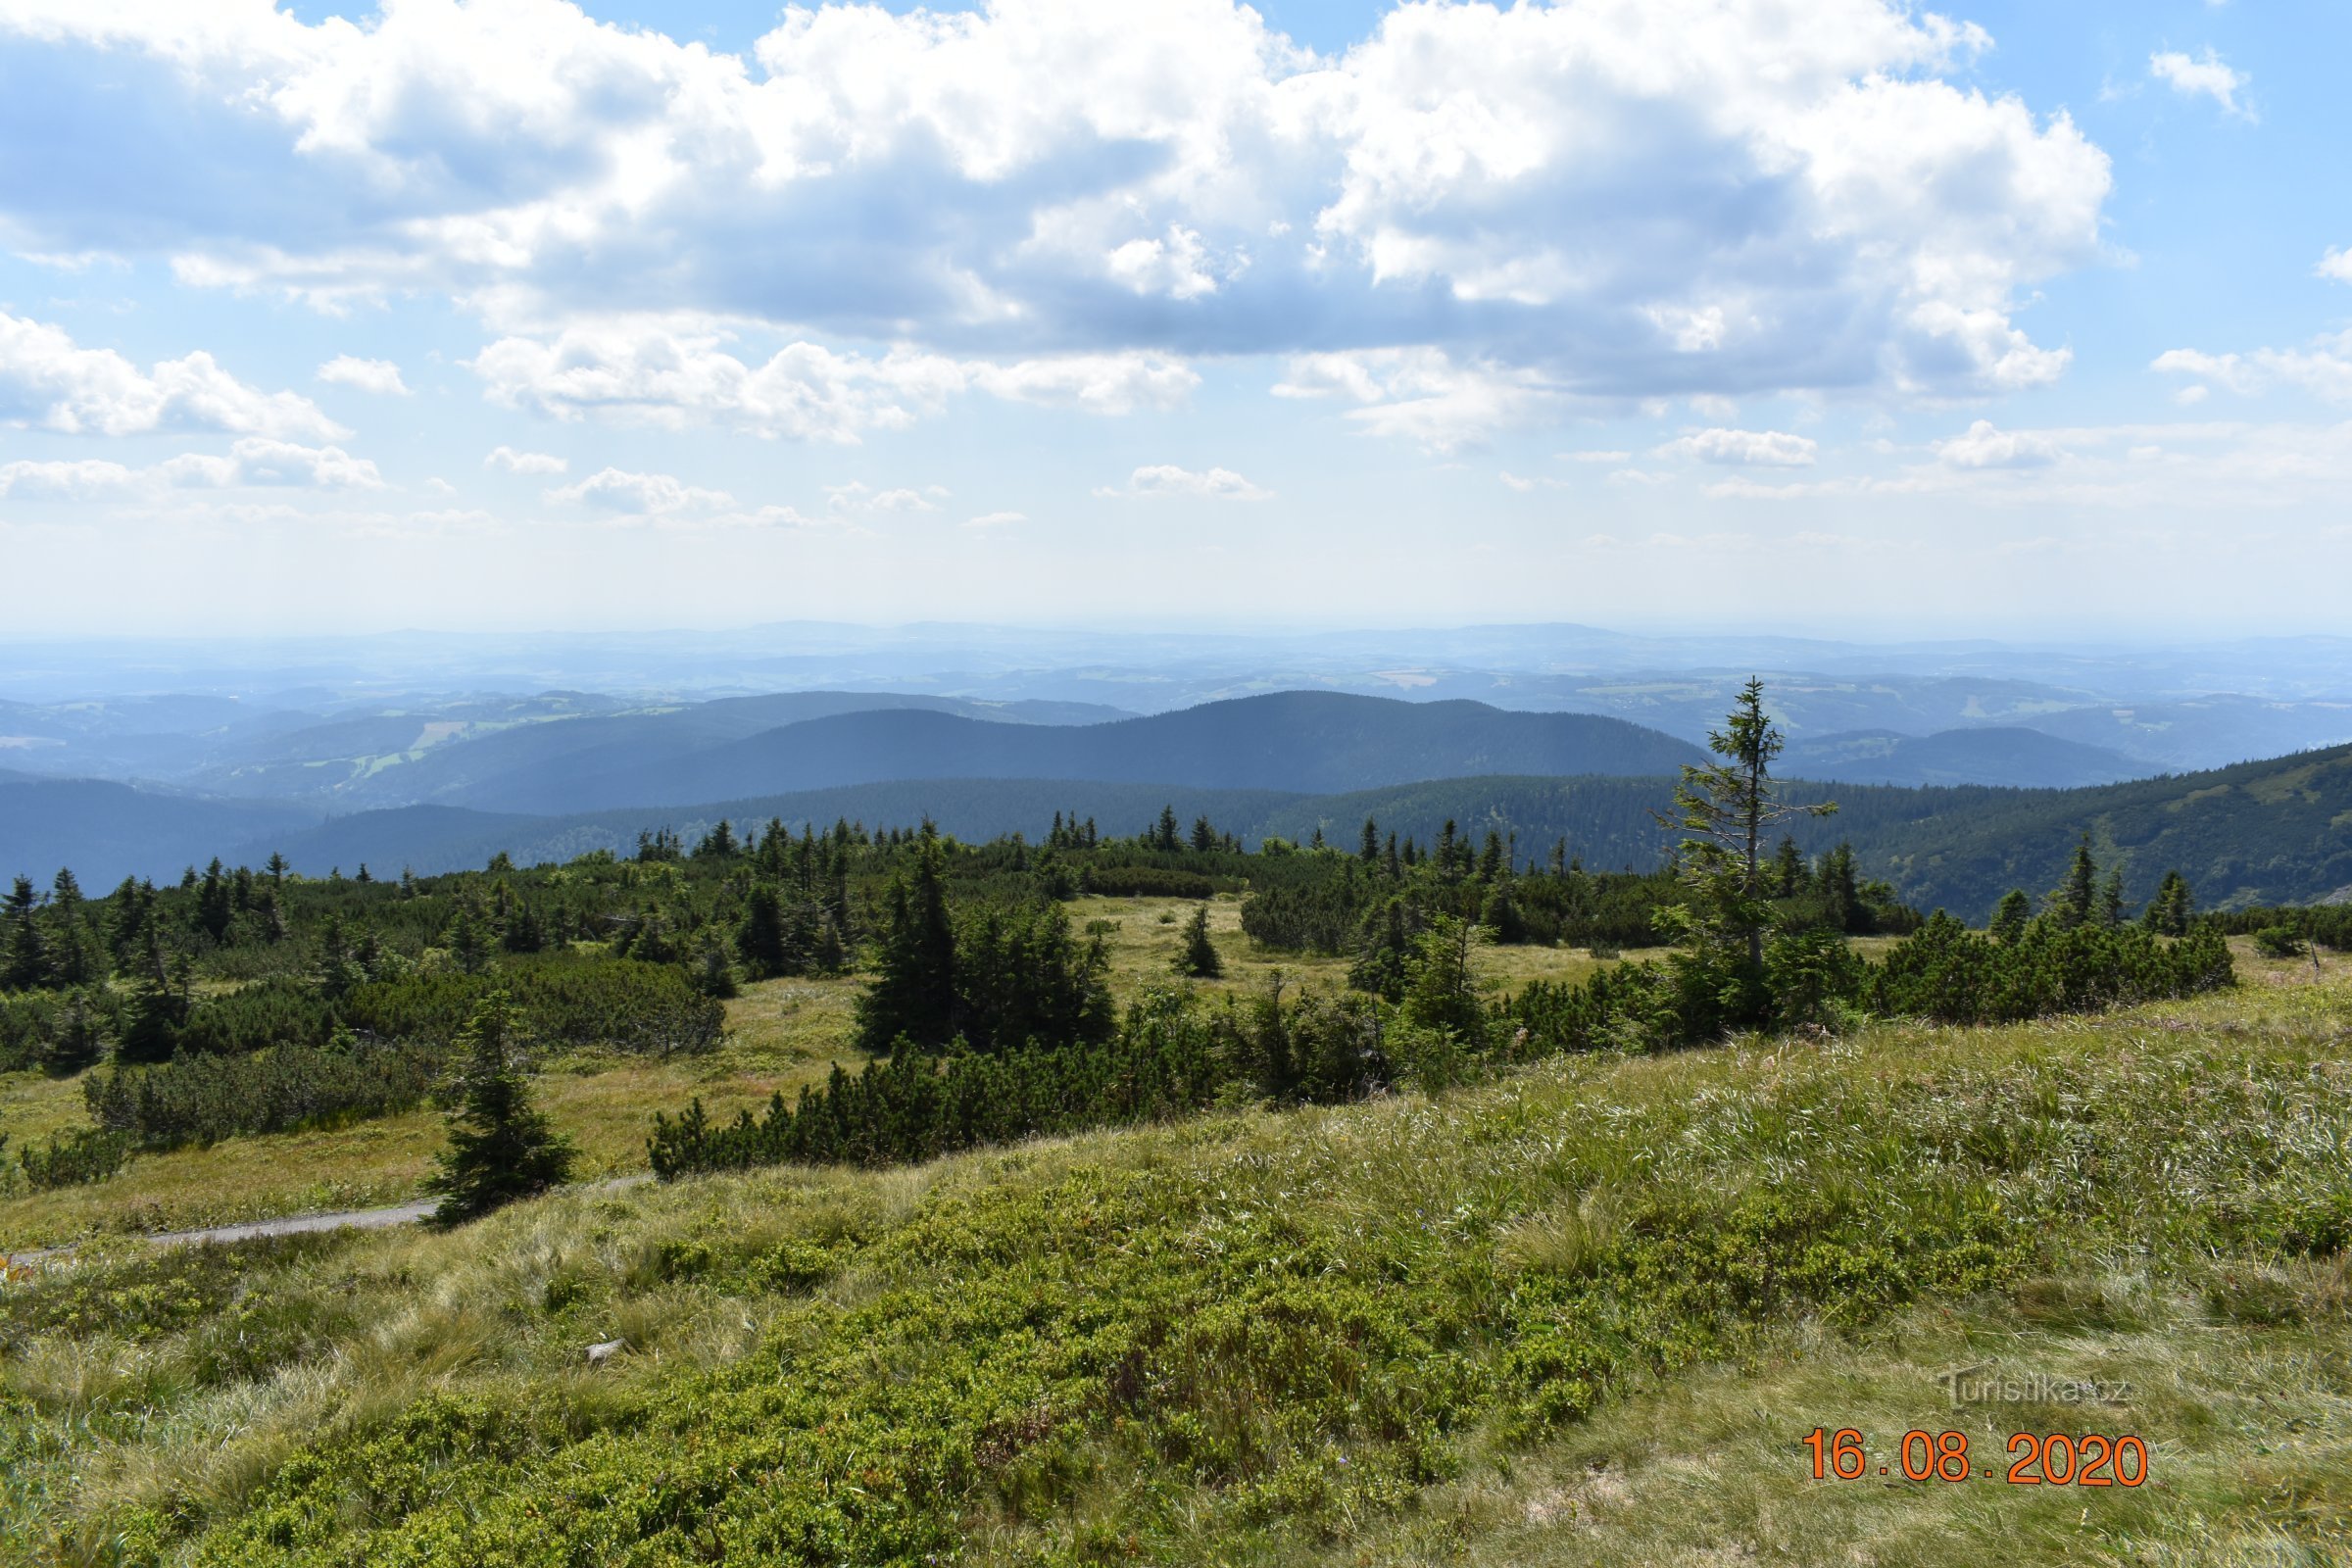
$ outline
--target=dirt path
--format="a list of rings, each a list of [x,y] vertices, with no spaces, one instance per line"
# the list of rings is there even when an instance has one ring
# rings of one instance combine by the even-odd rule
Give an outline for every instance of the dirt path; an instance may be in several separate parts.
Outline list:
[[[249,1240],[350,1229],[375,1229],[416,1223],[432,1214],[436,1201],[427,1200],[394,1206],[299,1215],[206,1228],[142,1234],[137,1238],[157,1246],[227,1244]],[[23,1266],[74,1251],[74,1243],[57,1247],[4,1254],[6,1263]],[[586,1185],[583,1191],[616,1191],[639,1185],[652,1178],[641,1173]]]

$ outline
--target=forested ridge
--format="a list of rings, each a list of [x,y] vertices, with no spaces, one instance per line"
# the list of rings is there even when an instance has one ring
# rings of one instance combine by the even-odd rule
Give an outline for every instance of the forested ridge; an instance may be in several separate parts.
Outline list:
[[[1054,1128],[1176,1113],[1238,1093],[1270,1100],[1352,1098],[1402,1082],[1439,1085],[1554,1051],[1694,1044],[1740,1028],[1826,1026],[1874,1011],[1979,1022],[2195,990],[2227,980],[2228,961],[2177,874],[2149,901],[2133,900],[2118,862],[2089,885],[2090,841],[2079,840],[2068,876],[2012,897],[1986,938],[1922,915],[1845,841],[1809,854],[1797,834],[1884,831],[1893,806],[1866,791],[1823,822],[1818,789],[1798,783],[1773,795],[1788,816],[1740,918],[1763,936],[1730,968],[1693,935],[1691,856],[1616,868],[1589,865],[1565,836],[1529,844],[1499,810],[1467,828],[1447,818],[1426,837],[1365,814],[1344,841],[1314,820],[1303,843],[1267,833],[1252,847],[1203,813],[1187,824],[1170,806],[1124,834],[1058,811],[1044,835],[966,843],[920,825],[717,822],[692,837],[648,829],[625,858],[603,850],[527,867],[496,853],[478,872],[298,875],[274,855],[259,868],[214,861],[163,887],[135,878],[94,897],[62,869],[46,890],[19,877],[4,909],[0,1064],[88,1075],[89,1130],[24,1154],[43,1182],[102,1176],[135,1152],[402,1110],[440,1094],[468,1022],[493,1004],[514,1009],[516,1049],[537,1056],[588,1050],[657,1055],[709,1050],[723,1029],[719,1004],[742,984],[800,974],[862,976],[856,1046],[873,1062],[740,1127],[709,1128],[692,1108],[656,1126],[655,1168],[673,1171],[757,1158],[901,1158]],[[1065,902],[1084,895],[1240,901],[1241,930],[1255,951],[1344,957],[1348,991],[1202,1004],[1169,974],[1166,997],[1112,997],[1100,937],[1073,926]],[[1676,956],[1608,970],[1583,985],[1482,994],[1469,975],[1473,946],[1585,949],[1600,958],[1674,944]],[[1880,965],[1853,956],[1847,938],[1914,934]],[[1218,956],[1201,926],[1186,973],[1214,973]],[[1611,782],[1630,820],[1639,781]],[[2296,916],[2332,941],[2341,923]]]

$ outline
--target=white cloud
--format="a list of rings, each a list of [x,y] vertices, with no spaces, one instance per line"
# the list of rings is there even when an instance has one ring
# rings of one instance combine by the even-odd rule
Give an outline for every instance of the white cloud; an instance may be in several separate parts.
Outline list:
[[[1998,430],[1989,420],[1975,420],[1965,434],[1936,443],[1936,456],[1947,466],[1970,469],[2037,467],[2058,462],[2065,454],[2055,442],[2038,433]]]
[[[1199,382],[1196,372],[1162,356],[1145,353],[1071,356],[1000,365],[897,348],[877,357],[794,341],[756,366],[726,349],[733,330],[717,323],[672,318],[610,318],[565,327],[549,339],[511,335],[489,345],[469,364],[494,401],[570,420],[593,415],[670,428],[709,423],[765,436],[857,445],[866,431],[904,428],[968,389],[1004,399],[1108,415],[1180,405]]]
[[[2246,354],[2229,353],[2218,355],[2182,348],[2164,352],[2151,363],[2151,368],[2162,373],[2182,374],[2213,382],[2241,395],[2257,394],[2278,384],[2298,387],[2329,402],[2352,402],[2352,329],[2317,337],[2309,348],[2296,350],[2259,349]]]
[[[256,436],[232,444],[231,455],[237,468],[233,482],[252,485],[291,485],[334,489],[377,489],[384,483],[373,461],[354,458],[336,446],[317,448]]]
[[[120,176],[96,185],[61,171],[20,184],[2,220],[19,252],[165,259],[187,285],[283,290],[324,304],[428,290],[468,300],[504,323],[476,364],[492,393],[568,413],[678,405],[641,395],[657,365],[604,383],[565,338],[654,296],[700,317],[842,343],[904,343],[890,360],[828,365],[816,347],[714,388],[696,364],[675,368],[689,409],[715,400],[735,427],[839,441],[917,416],[937,397],[924,357],[1016,363],[1081,355],[1440,350],[1452,364],[1530,372],[1556,393],[1608,398],[1874,390],[1946,397],[2034,383],[2064,367],[2012,319],[2037,280],[2096,259],[2110,164],[2068,118],[1946,81],[1990,42],[1982,31],[1894,0],[1817,0],[1795,25],[1785,0],[1582,0],[1570,6],[1398,5],[1342,56],[1307,55],[1233,0],[1105,7],[1089,0],[999,0],[980,12],[793,7],[747,59],[595,20],[556,0],[385,6],[363,26],[260,6],[91,6],[84,0],[12,0],[0,29],[49,42],[56,136]],[[1365,428],[1429,443],[1463,423],[1445,408],[1366,417]],[[114,110],[125,94],[171,96],[176,136]]]
[[[341,438],[351,433],[327,418],[311,401],[291,392],[264,393],[233,378],[203,351],[158,363],[146,372],[113,350],[80,349],[63,328],[0,313],[0,422],[74,434],[121,436],[178,430],[209,430],[278,437]]]
[[[1691,432],[1655,449],[1653,456],[1687,458],[1717,465],[1776,466],[1807,466],[1817,462],[1817,444],[1813,439],[1786,432],[1711,428]]]
[[[1238,473],[1219,466],[1197,472],[1170,464],[1136,467],[1124,488],[1101,487],[1093,493],[1102,498],[1153,498],[1176,497],[1236,501],[1259,501],[1271,498],[1272,492],[1260,488]]]
[[[482,466],[501,468],[519,475],[559,475],[567,471],[568,462],[561,456],[520,450],[502,444],[486,455]]]
[[[828,509],[831,513],[863,514],[937,511],[935,498],[945,499],[950,493],[942,486],[930,486],[925,492],[906,487],[874,490],[860,480],[842,485],[825,487]]]
[[[1540,373],[1490,362],[1460,364],[1439,349],[1415,348],[1322,353],[1294,357],[1288,362],[1285,378],[1271,389],[1276,396],[1297,399],[1344,397],[1360,404],[1345,416],[1372,435],[1406,441],[1441,454],[1478,445],[1504,429],[1533,422],[1557,411],[1561,397]]]
[[[2204,96],[2212,99],[2226,112],[2252,122],[2256,117],[2251,109],[2239,103],[2237,96],[2249,79],[2223,62],[2209,46],[2198,59],[2175,50],[2150,55],[2150,76],[2167,83],[2181,96]]]
[[[725,492],[690,486],[670,474],[626,471],[610,466],[576,484],[547,491],[544,498],[551,503],[577,503],[599,511],[630,516],[663,516],[687,511],[713,511],[731,506],[734,499]]]
[[[409,396],[412,391],[405,383],[399,367],[391,361],[364,359],[346,355],[341,355],[319,366],[317,374],[318,380],[348,385],[376,395]]]
[[[375,464],[332,446],[318,448],[253,436],[233,442],[228,455],[183,454],[140,469],[100,460],[36,462],[23,461],[0,466],[0,495],[48,500],[83,500],[170,488],[223,488],[247,486],[292,486],[327,490],[371,490],[385,487]]]
[[[2317,275],[2352,284],[2352,248],[2331,248],[2324,256],[2315,269]]]
[[[967,518],[963,526],[971,529],[986,530],[1027,521],[1026,515],[1016,511],[995,511]]]
[[[132,488],[140,476],[124,465],[101,460],[70,461],[17,461],[0,466],[0,497],[19,496],[28,499],[59,500],[84,500]]]
[[[1632,453],[1620,450],[1581,450],[1555,454],[1562,461],[1583,464],[1624,464],[1631,459]]]

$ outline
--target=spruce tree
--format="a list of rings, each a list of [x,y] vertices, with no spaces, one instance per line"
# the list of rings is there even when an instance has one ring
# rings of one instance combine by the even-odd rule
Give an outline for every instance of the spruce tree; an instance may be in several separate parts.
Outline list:
[[[795,959],[787,953],[785,916],[777,890],[768,883],[756,885],[746,902],[744,915],[736,930],[736,949],[747,975],[756,980],[773,978],[791,971]]]
[[[1777,851],[1772,881],[1775,886],[1775,896],[1782,899],[1793,899],[1805,890],[1808,877],[1806,864],[1793,836],[1784,836]]]
[[[1358,858],[1367,869],[1376,865],[1380,858],[1380,840],[1375,819],[1367,815],[1362,827]]]
[[[1216,978],[1222,974],[1222,961],[1210,938],[1207,904],[1203,903],[1197,906],[1194,916],[1187,922],[1183,932],[1183,945],[1173,965],[1179,974],[1196,978]]]
[[[2101,884],[2097,912],[2100,925],[2111,929],[2121,926],[2124,919],[2125,902],[2121,867],[2110,868]]]
[[[2030,901],[2022,889],[2012,889],[1999,902],[1988,927],[1990,935],[2002,943],[2012,945],[2023,937],[2030,919],[2031,911]]]
[[[1786,744],[1762,707],[1762,682],[1752,677],[1744,686],[1723,729],[1709,734],[1709,749],[1724,760],[1704,765],[1685,764],[1672,811],[1655,813],[1662,824],[1684,830],[1680,876],[1690,897],[1680,915],[1695,960],[1732,964],[1737,972],[1717,976],[1736,1015],[1761,1004],[1763,939],[1770,915],[1762,854],[1766,828],[1789,816],[1831,814],[1835,805],[1789,807],[1775,800],[1769,768]]]
[[[874,1054],[889,1052],[902,1035],[923,1048],[942,1049],[954,1038],[958,978],[955,936],[946,897],[941,854],[935,830],[926,822],[921,834],[913,883],[895,877],[889,890],[886,921],[876,956],[876,977],[857,1002],[858,1041]]]
[[[2074,852],[2066,881],[2051,897],[2051,910],[2062,928],[2073,930],[2086,923],[2092,916],[2096,896],[2096,867],[2092,857],[2088,835],[2084,834]]]
[[[30,878],[19,874],[14,880],[13,887],[0,917],[5,919],[7,950],[5,963],[0,965],[0,990],[34,990],[48,985],[52,976],[48,946],[35,915],[37,901]]]
[[[450,1150],[440,1157],[426,1190],[442,1199],[433,1218],[443,1225],[455,1224],[558,1186],[567,1177],[575,1151],[530,1102],[527,1087],[512,1053],[515,1014],[503,991],[484,999],[459,1036],[457,1047],[466,1063],[458,1087],[458,1102],[448,1113]]]

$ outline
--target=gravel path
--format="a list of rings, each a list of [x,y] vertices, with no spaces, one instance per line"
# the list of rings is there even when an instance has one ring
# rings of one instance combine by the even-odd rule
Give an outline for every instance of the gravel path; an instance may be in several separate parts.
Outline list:
[[[428,1216],[437,1204],[428,1199],[395,1206],[300,1215],[199,1229],[145,1234],[139,1238],[155,1246],[171,1246],[240,1242],[248,1240],[348,1229],[374,1229],[415,1223]],[[4,1255],[8,1264],[28,1264],[73,1251],[73,1244]],[[613,1191],[640,1185],[652,1178],[641,1173],[588,1185],[587,1191]]]

